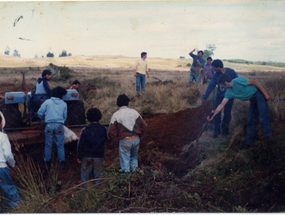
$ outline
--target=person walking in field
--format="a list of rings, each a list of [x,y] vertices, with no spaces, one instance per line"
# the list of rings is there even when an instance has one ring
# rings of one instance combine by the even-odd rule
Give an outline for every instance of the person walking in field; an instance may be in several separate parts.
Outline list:
[[[14,157],[11,151],[11,145],[8,138],[7,134],[0,132],[0,185],[4,191],[4,195],[6,199],[7,203],[10,207],[14,208],[18,205],[23,203],[22,202],[19,197],[18,191],[16,187],[12,181],[8,165],[7,167],[7,162],[13,168],[15,168],[15,162]],[[0,114],[0,131],[2,128],[2,118]],[[1,212],[1,207],[0,210]]]
[[[225,93],[227,89],[223,87],[219,84],[218,80],[222,74],[226,74],[230,76],[233,79],[238,77],[237,73],[232,69],[223,67],[223,63],[221,60],[217,59],[212,62],[212,65],[215,72],[202,98],[202,103],[203,105],[213,90],[218,86],[216,92],[215,100],[215,104],[214,106],[216,107],[221,103],[224,98]],[[225,106],[223,119],[221,122],[221,113],[217,114],[214,119],[214,132],[212,137],[216,139],[218,135],[220,135],[222,129],[222,135],[228,135],[229,131],[229,126],[231,119],[231,111],[233,104],[234,100],[232,97],[227,103]]]
[[[102,117],[100,110],[96,108],[90,108],[87,113],[87,118],[90,124],[83,129],[81,133],[80,137],[78,141],[77,152],[77,159],[78,163],[81,163],[81,183],[88,181],[93,174],[93,179],[102,178],[103,163],[104,153],[104,146],[107,139],[107,129],[102,125],[99,122]],[[99,180],[94,183],[96,184],[100,184]],[[83,187],[87,187],[84,184]]]
[[[51,163],[51,158],[53,139],[57,146],[58,153],[58,157],[60,164],[60,169],[65,169],[66,167],[65,161],[64,140],[64,123],[67,117],[67,104],[63,100],[63,96],[67,94],[67,90],[61,87],[57,87],[52,90],[51,98],[45,101],[41,106],[37,113],[40,119],[45,119],[46,126],[45,131],[45,156],[46,168],[50,169]]]
[[[255,133],[258,121],[258,119],[263,128],[263,133],[266,138],[271,137],[271,128],[269,119],[268,114],[268,109],[267,102],[270,98],[270,97],[258,82],[244,78],[245,77],[240,77],[233,79],[227,74],[223,74],[219,79],[219,84],[223,87],[227,89],[224,98],[220,104],[215,110],[213,115],[210,119],[208,116],[207,120],[210,121],[226,106],[230,99],[236,98],[245,101],[250,99],[250,105],[248,113],[247,134],[246,142],[243,149],[247,149],[254,142],[255,138]]]
[[[147,54],[146,52],[142,52],[141,54],[141,58],[136,61],[134,67],[134,75],[136,78],[136,92],[138,96],[140,92],[143,94],[145,88],[146,76],[146,74],[148,79],[149,77],[148,67],[146,59],[147,58]]]
[[[200,66],[203,70],[205,62],[206,61],[202,58],[203,56],[203,52],[202,50],[198,51],[198,55],[193,54],[193,52],[196,50],[194,49],[188,54],[193,58],[193,62],[190,70],[191,70],[189,79],[189,83],[192,83],[195,79],[196,83],[200,83],[201,81],[201,79],[198,72],[197,72]]]
[[[118,96],[117,101],[117,105],[120,109],[114,113],[109,124],[108,135],[114,143],[119,145],[119,153],[120,159],[121,171],[130,172],[130,170],[135,171],[138,166],[138,161],[137,159],[140,141],[140,139],[146,130],[147,126],[145,122],[137,111],[128,107],[130,99],[124,94]]]

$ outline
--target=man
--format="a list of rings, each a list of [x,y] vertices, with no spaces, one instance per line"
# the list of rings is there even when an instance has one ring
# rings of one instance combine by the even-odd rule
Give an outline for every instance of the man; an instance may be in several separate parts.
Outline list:
[[[72,86],[68,89],[77,89],[79,87],[80,83],[78,80],[75,80],[72,84]]]
[[[218,81],[220,77],[222,74],[226,74],[230,76],[233,79],[238,77],[237,73],[232,69],[228,68],[224,68],[221,60],[217,59],[212,62],[212,65],[215,72],[207,88],[205,93],[202,98],[202,103],[206,103],[205,102],[211,93],[216,87],[217,84],[218,86],[216,93],[216,97],[215,106],[216,107],[221,103],[224,98],[224,95],[226,91],[226,89],[220,85]],[[222,131],[222,135],[228,135],[229,131],[229,126],[231,119],[231,111],[234,100],[232,97],[227,103],[224,109],[224,116],[221,125],[221,113],[217,114],[214,119],[214,129],[213,138],[217,138],[217,137],[220,133],[220,128]]]
[[[147,58],[147,54],[146,52],[142,52],[141,54],[141,58],[136,61],[134,67],[134,75],[136,78],[136,91],[138,96],[140,92],[140,90],[142,94],[144,92],[145,84],[146,80],[145,79],[146,74],[148,79],[149,78],[149,74],[148,69],[146,58]]]
[[[6,199],[7,203],[10,207],[15,208],[17,205],[22,204],[21,200],[20,200],[18,192],[16,187],[12,181],[8,166],[7,165],[7,161],[11,167],[14,168],[15,166],[15,162],[14,157],[11,151],[11,145],[9,141],[8,136],[4,133],[0,132],[0,185],[4,191],[4,195]],[[0,131],[2,128],[2,118],[0,114]],[[1,212],[1,207],[0,210]]]
[[[39,78],[36,83],[36,87],[35,94],[32,95],[31,103],[29,105],[32,109],[34,113],[36,113],[40,107],[43,102],[47,99],[49,99],[52,92],[52,91],[49,86],[48,81],[50,81],[51,77],[51,73],[50,70],[45,69],[42,73],[42,77]]]
[[[221,86],[227,89],[224,98],[221,103],[216,109],[212,117],[210,119],[208,116],[207,120],[210,121],[223,109],[230,99],[236,98],[245,101],[250,99],[250,105],[248,114],[247,137],[244,149],[248,148],[254,141],[255,137],[255,132],[257,125],[258,119],[263,127],[263,132],[266,137],[271,137],[271,128],[269,119],[268,114],[268,109],[266,101],[270,100],[270,97],[258,82],[241,77],[236,78],[232,80],[231,77],[226,74],[224,74],[219,78],[219,82]]]
[[[134,172],[138,166],[138,162],[137,158],[139,147],[140,139],[146,130],[147,126],[145,122],[136,110],[132,109],[128,107],[130,99],[124,94],[117,97],[117,105],[120,109],[114,113],[111,119],[109,127],[108,134],[111,139],[114,143],[119,144],[119,153],[120,159],[121,171],[130,172],[130,168]]]
[[[213,66],[211,65],[212,61],[212,59],[213,58],[209,57],[207,58],[207,62],[204,66],[204,70],[207,77],[207,78],[211,80],[212,76],[213,76],[214,72]]]
[[[205,60],[201,57],[203,56],[203,52],[202,50],[198,51],[198,55],[193,54],[193,53],[195,50],[194,48],[189,54],[193,59],[193,63],[192,63],[190,75],[189,79],[189,83],[192,83],[194,79],[197,82],[195,83],[199,83],[201,82],[201,78],[199,77],[199,73],[197,72],[199,68],[200,67],[204,68]]]
[[[52,90],[51,98],[47,100],[43,103],[38,111],[38,115],[40,119],[45,119],[46,126],[45,131],[45,156],[46,168],[50,169],[51,161],[52,145],[54,139],[57,146],[58,154],[58,158],[60,162],[60,169],[66,169],[65,163],[64,140],[64,122],[66,121],[67,113],[67,104],[62,100],[64,95],[68,92],[63,87],[57,87]]]

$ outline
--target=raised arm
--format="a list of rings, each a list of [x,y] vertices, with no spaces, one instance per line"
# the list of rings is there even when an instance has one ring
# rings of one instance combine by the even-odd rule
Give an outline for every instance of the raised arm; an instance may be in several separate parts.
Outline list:
[[[196,50],[194,49],[188,54],[190,55]]]
[[[266,99],[267,101],[271,98],[270,97],[263,88],[257,81],[252,80],[248,80],[248,84],[247,82],[248,85],[253,85],[259,90],[260,90]]]

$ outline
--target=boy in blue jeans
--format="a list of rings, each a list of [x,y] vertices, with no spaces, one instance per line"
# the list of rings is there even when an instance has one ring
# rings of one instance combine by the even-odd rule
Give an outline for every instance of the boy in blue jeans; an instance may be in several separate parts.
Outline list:
[[[60,169],[66,169],[65,161],[64,140],[64,123],[67,117],[67,104],[63,100],[63,96],[67,94],[67,90],[61,87],[57,87],[52,90],[51,98],[47,100],[43,103],[38,111],[38,115],[40,119],[45,119],[46,126],[45,131],[45,156],[46,168],[49,169],[51,165],[51,158],[53,139],[57,145],[58,153],[58,158],[60,162]]]
[[[270,97],[258,82],[241,77],[236,78],[232,80],[231,77],[224,73],[219,79],[219,83],[222,87],[227,88],[224,98],[221,103],[216,109],[212,117],[206,119],[210,122],[214,117],[216,115],[220,112],[231,98],[235,98],[246,101],[246,100],[250,100],[250,105],[248,113],[247,135],[246,142],[243,149],[247,149],[254,142],[255,136],[255,132],[257,125],[258,119],[261,124],[263,128],[263,132],[265,137],[271,137],[271,128],[269,119],[268,114],[268,109],[266,101],[270,100]]]
[[[8,205],[13,208],[22,203],[20,199],[19,200],[19,195],[16,187],[13,183],[10,175],[9,168],[6,163],[7,161],[11,167],[14,168],[15,166],[15,162],[14,157],[11,151],[11,146],[8,137],[5,133],[0,132],[0,185],[4,191],[4,194]],[[2,128],[2,118],[0,114],[0,131]],[[1,212],[1,207],[0,210]]]
[[[83,129],[81,133],[80,137],[78,141],[77,152],[77,159],[78,163],[81,163],[81,183],[85,182],[90,180],[92,174],[94,179],[102,178],[103,161],[104,155],[104,145],[107,139],[107,131],[105,127],[99,123],[99,122],[102,117],[100,110],[96,108],[90,108],[87,113],[87,118],[90,124]],[[100,180],[96,180],[95,184],[100,184]],[[86,184],[82,186],[86,188]]]

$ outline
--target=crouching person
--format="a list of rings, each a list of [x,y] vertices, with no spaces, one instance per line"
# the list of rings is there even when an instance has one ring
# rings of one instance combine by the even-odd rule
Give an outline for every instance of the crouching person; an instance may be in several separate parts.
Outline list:
[[[114,113],[111,119],[109,126],[108,134],[111,139],[114,143],[119,145],[119,153],[120,159],[121,171],[130,172],[130,170],[135,171],[138,166],[138,161],[137,159],[140,141],[141,136],[143,135],[146,130],[147,126],[145,122],[137,111],[128,107],[130,99],[124,94],[117,97],[117,105],[120,109]]]
[[[63,96],[67,93],[66,89],[61,87],[57,87],[52,90],[51,98],[47,100],[43,103],[38,111],[38,115],[40,119],[45,119],[46,126],[45,131],[45,156],[46,168],[50,168],[51,164],[51,158],[53,139],[57,146],[58,153],[58,157],[60,164],[60,169],[65,169],[66,167],[65,161],[64,138],[64,122],[66,121],[67,113],[67,104],[63,100]]]
[[[13,208],[22,203],[20,199],[19,200],[19,195],[16,187],[13,183],[10,175],[9,168],[6,163],[7,161],[11,167],[14,168],[15,166],[15,162],[14,157],[11,151],[11,147],[7,134],[0,132],[0,185],[4,191],[4,194],[8,205]],[[2,118],[0,114],[0,131],[2,128]],[[0,210],[1,212],[1,207]]]
[[[102,117],[100,110],[96,108],[90,108],[87,113],[87,118],[90,124],[83,129],[80,136],[78,143],[77,150],[77,159],[78,163],[81,163],[81,183],[88,181],[93,174],[93,179],[102,178],[103,163],[104,153],[104,146],[107,139],[107,131],[105,127],[99,123],[99,122]],[[94,184],[100,184],[101,180],[97,180]],[[83,187],[86,188],[86,184],[84,184]]]

